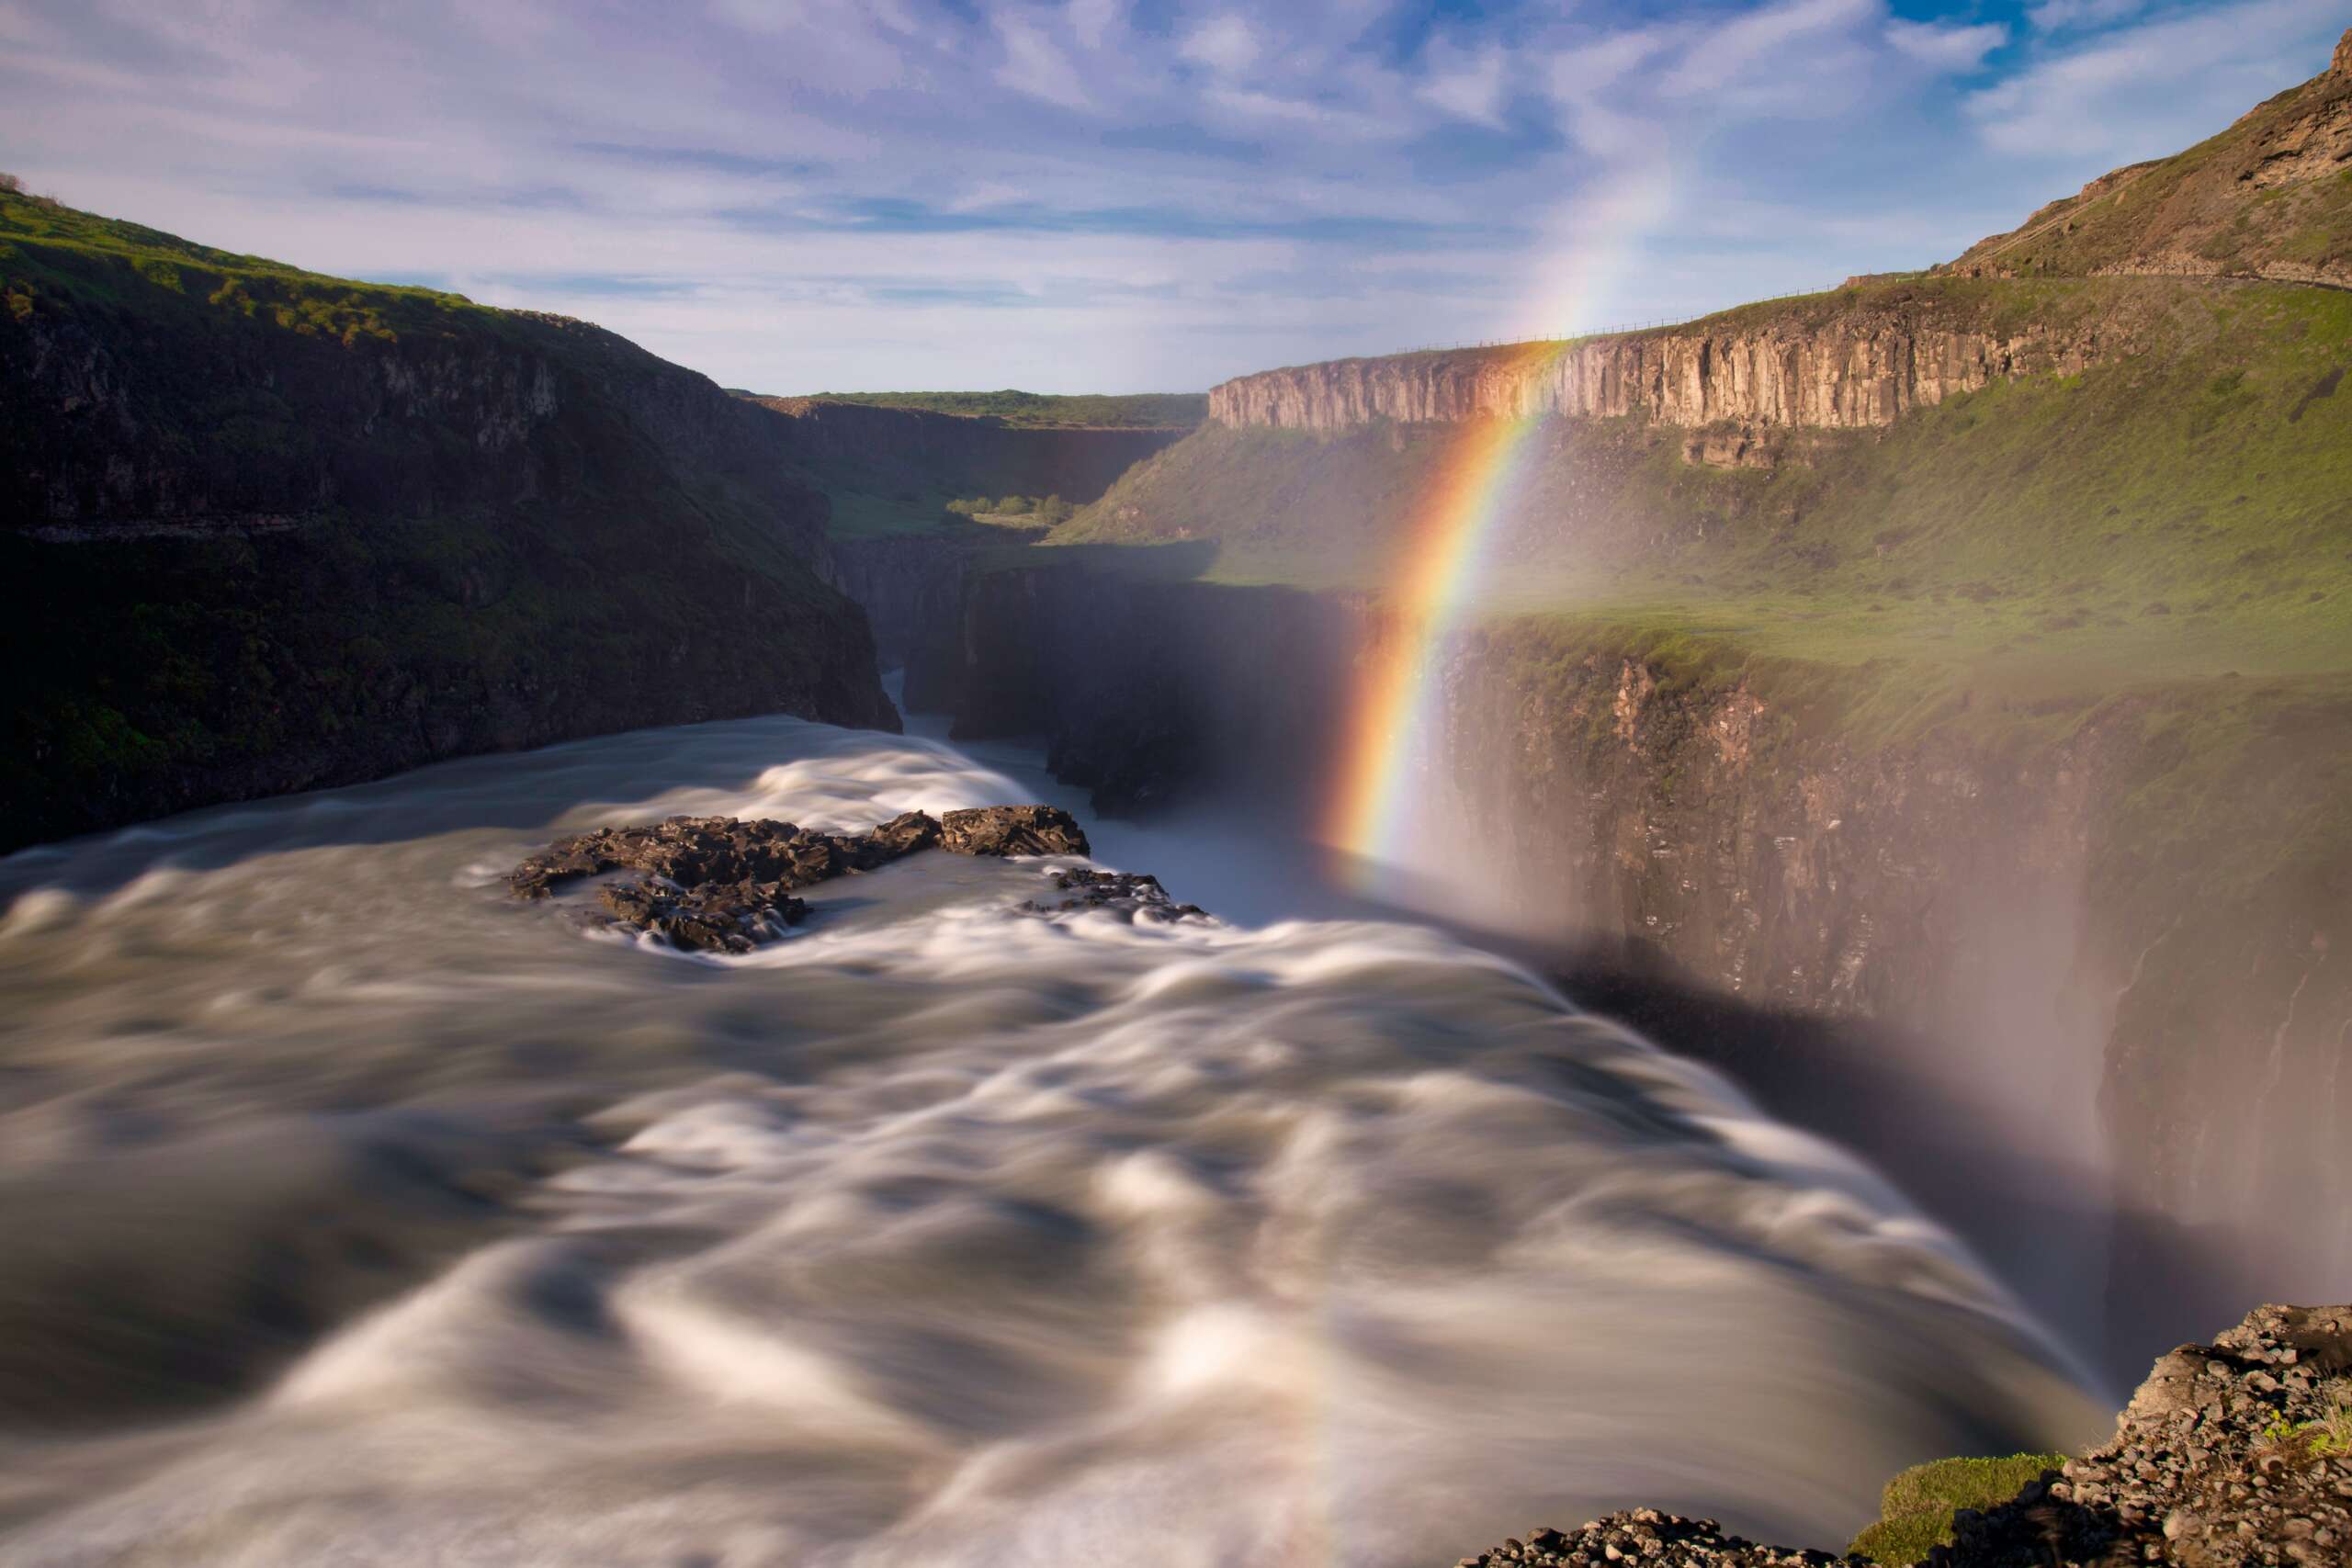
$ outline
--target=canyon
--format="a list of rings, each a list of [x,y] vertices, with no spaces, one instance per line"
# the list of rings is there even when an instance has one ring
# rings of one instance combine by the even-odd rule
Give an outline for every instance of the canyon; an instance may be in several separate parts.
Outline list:
[[[949,713],[957,737],[1037,736],[1057,773],[1111,813],[1178,813],[1213,800],[1321,836],[1365,672],[1430,644],[1410,791],[1424,807],[1389,856],[1402,903],[1487,930],[1562,977],[1893,1169],[1962,1228],[2120,1382],[2158,1348],[2265,1299],[2327,1299],[2352,1266],[2352,1089],[2343,1066],[2352,1031],[2352,845],[2340,793],[2352,770],[2352,701],[2341,625],[2352,441],[2338,392],[2352,347],[2344,296],[2259,265],[2191,269],[2080,251],[1988,268],[1979,249],[1959,262],[1642,333],[1342,361],[1244,375],[1211,390],[1208,425],[1132,469],[1023,558],[917,536],[836,545],[837,581],[868,607],[912,707]],[[2134,243],[2186,244],[2237,209],[2293,216],[2300,254],[2336,254],[2335,118],[2347,90],[2341,52],[2327,73],[2127,185],[2188,191]],[[1393,603],[1382,575],[1453,472],[1457,442],[1494,421],[1521,426],[1523,460],[1480,541],[1497,585],[1485,613],[1435,632]],[[2048,228],[2091,239],[2089,216]]]

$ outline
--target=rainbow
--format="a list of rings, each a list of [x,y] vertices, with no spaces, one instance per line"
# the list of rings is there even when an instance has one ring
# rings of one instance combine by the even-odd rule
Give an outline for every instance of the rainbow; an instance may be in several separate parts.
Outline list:
[[[1469,421],[1454,435],[1401,544],[1383,602],[1394,617],[1387,634],[1365,650],[1339,746],[1338,763],[1319,838],[1340,856],[1350,879],[1368,883],[1399,860],[1408,827],[1418,744],[1433,728],[1438,655],[1480,596],[1497,524],[1527,468],[1542,420],[1493,417]],[[1540,372],[1568,345],[1558,343],[1528,345],[1531,359],[1512,367],[1513,378]]]
[[[1480,597],[1497,525],[1530,465],[1542,419],[1497,417],[1471,421],[1459,428],[1416,513],[1382,595],[1394,622],[1363,658],[1317,836],[1335,854],[1340,874],[1363,885],[1383,882],[1408,861],[1419,753],[1436,728],[1439,655]],[[1531,299],[1529,322],[1573,321],[1611,299],[1645,235],[1657,231],[1672,209],[1672,169],[1661,159],[1646,159],[1609,176],[1558,216],[1544,248],[1547,258],[1541,295]],[[1573,340],[1523,342],[1508,360],[1508,375],[1523,384],[1541,380],[1574,345]]]

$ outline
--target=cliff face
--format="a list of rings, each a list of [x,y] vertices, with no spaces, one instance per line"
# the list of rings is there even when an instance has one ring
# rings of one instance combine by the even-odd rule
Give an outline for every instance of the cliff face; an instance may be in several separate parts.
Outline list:
[[[2108,1325],[2132,1355],[2180,1332],[2179,1306],[2224,1311],[2229,1291],[2322,1292],[2352,1263],[2352,1174],[2334,1154],[2352,1139],[2352,1077],[2343,1070],[2352,974],[2331,959],[2352,936],[2352,864],[2304,839],[2334,807],[2327,770],[2352,751],[2352,716],[2342,701],[2280,693],[2272,705],[2233,714],[2217,698],[2122,698],[2104,705],[2058,743],[2023,749],[1940,729],[1911,743],[1861,750],[1808,723],[1801,704],[1744,682],[1691,684],[1639,659],[1590,654],[1565,667],[1552,649],[1499,637],[1464,641],[1449,671],[1445,728],[1426,765],[1445,821],[1506,872],[1526,911],[1550,908],[1658,947],[1714,986],[1766,1006],[1892,1025],[1925,1089],[1955,1109],[1981,1106],[2007,1136],[2110,1184]],[[2226,777],[2187,776],[2227,756]],[[2186,752],[2191,733],[2212,755]]]
[[[822,533],[822,502],[784,475],[791,446],[784,423],[723,394],[711,383],[584,321],[519,312],[440,333],[347,339],[259,328],[141,337],[137,318],[34,310],[0,327],[0,406],[9,414],[11,466],[0,482],[0,515],[43,538],[110,538],[143,533],[284,528],[332,510],[430,516],[466,509],[570,501],[639,458],[684,483],[746,486],[762,523],[805,552]],[[635,444],[633,456],[594,449],[604,439]]]
[[[1411,423],[1558,415],[1635,419],[1689,428],[1731,422],[1758,427],[1869,428],[1889,424],[1914,408],[2036,369],[2081,369],[2098,350],[2095,332],[2058,334],[2033,326],[2013,334],[1929,323],[1895,305],[1871,305],[1815,321],[1677,330],[1573,342],[1340,361],[1242,377],[1211,389],[1210,416],[1222,423],[1331,432],[1380,420]]]
[[[0,654],[17,680],[0,774],[0,849],[216,801],[368,778],[434,759],[640,726],[783,710],[847,724],[897,724],[876,680],[863,613],[815,576],[826,502],[793,477],[787,423],[584,322],[482,310],[454,299],[313,277],[11,197],[0,228]]]

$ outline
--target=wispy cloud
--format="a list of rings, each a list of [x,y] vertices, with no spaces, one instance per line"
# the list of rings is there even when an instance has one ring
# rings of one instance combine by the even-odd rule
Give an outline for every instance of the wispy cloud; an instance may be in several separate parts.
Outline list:
[[[2168,10],[2125,26],[2051,43],[2017,73],[1970,96],[1964,108],[1985,145],[1996,152],[2043,160],[2102,159],[2117,164],[2174,152],[2221,129],[2269,93],[2316,73],[2326,58],[2328,44],[2346,21],[2339,0],[2245,0],[2204,8]],[[2086,25],[2089,12],[2066,27]]]
[[[1941,12],[1881,0],[1586,0],[1575,6],[1333,0],[1271,7],[1221,0],[619,0],[584,8],[552,0],[429,0],[370,8],[300,0],[164,6],[142,0],[0,0],[0,163],[83,205],[322,270],[453,287],[490,301],[586,314],[729,384],[776,389],[911,384],[1083,388],[1195,387],[1262,364],[1669,315],[1951,254],[2109,164],[2183,145],[2324,63],[2342,0],[2042,0],[2027,12],[1947,0]]]
[[[2008,29],[2004,24],[1950,25],[1896,20],[1887,24],[1886,39],[1897,51],[1922,63],[1944,72],[1974,72],[1984,65],[1986,56],[2008,41]]]

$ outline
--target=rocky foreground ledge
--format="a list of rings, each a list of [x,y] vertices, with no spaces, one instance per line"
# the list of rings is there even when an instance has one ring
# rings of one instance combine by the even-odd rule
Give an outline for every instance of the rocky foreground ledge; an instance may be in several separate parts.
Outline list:
[[[1925,1561],[1938,1568],[2111,1568],[2154,1563],[2192,1568],[2309,1568],[2352,1563],[2352,1305],[2306,1308],[2268,1304],[2207,1346],[2187,1345],[2161,1358],[2121,1415],[2115,1435],[2103,1446],[2027,1484],[2011,1499],[1983,1511],[1962,1509],[1953,1517],[1951,1543],[1933,1547]],[[1568,1533],[1544,1529],[1459,1562],[1462,1568],[1792,1568],[1839,1562],[1827,1552],[1757,1544],[1722,1532],[1716,1523],[1637,1509],[1609,1516]]]
[[[603,829],[567,837],[518,864],[507,878],[513,893],[523,899],[547,898],[563,882],[621,870],[639,874],[600,886],[597,897],[609,923],[659,934],[684,950],[741,953],[806,919],[809,907],[792,893],[840,876],[869,872],[922,850],[995,857],[1091,853],[1084,831],[1066,811],[1042,805],[1011,805],[951,811],[937,818],[921,811],[903,814],[858,835],[831,834],[777,820],[676,816],[653,824]],[[1053,886],[1069,897],[1056,902],[1030,901],[1023,909],[1041,914],[1102,910],[1129,920],[1201,917],[1197,907],[1176,904],[1152,876],[1078,868],[1054,873]]]

